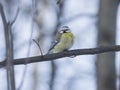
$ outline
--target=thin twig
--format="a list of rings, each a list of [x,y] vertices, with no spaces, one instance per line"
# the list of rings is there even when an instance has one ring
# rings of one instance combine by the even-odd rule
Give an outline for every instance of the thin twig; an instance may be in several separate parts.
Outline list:
[[[2,5],[0,2],[0,10],[2,19],[4,26],[4,28],[6,28],[5,25],[7,25],[7,21],[5,17],[5,16]]]
[[[20,9],[20,7],[18,6],[15,16],[12,22],[11,21],[11,26],[14,24],[18,16]]]
[[[41,54],[42,57],[43,55],[43,53],[39,43],[34,39],[32,40],[35,42],[39,49]]]
[[[29,65],[31,63],[41,62],[50,61],[61,58],[66,57],[74,56],[85,55],[91,55],[104,53],[111,52],[115,52],[120,51],[120,45],[115,45],[117,46],[103,46],[96,48],[83,49],[79,49],[67,51],[59,53],[52,54],[42,55],[44,56],[31,57],[27,58],[15,59],[13,62],[14,65],[18,65],[25,64],[26,60],[30,60],[28,61]],[[0,63],[0,67],[4,67],[5,65],[6,60],[1,62]]]

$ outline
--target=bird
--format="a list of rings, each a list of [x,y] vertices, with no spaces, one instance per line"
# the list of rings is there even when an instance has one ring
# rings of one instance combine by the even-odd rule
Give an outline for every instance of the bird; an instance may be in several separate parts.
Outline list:
[[[65,51],[68,51],[72,46],[74,42],[74,36],[69,27],[67,26],[61,26],[58,31],[55,37],[55,39],[54,39],[48,52],[48,54],[57,53]]]

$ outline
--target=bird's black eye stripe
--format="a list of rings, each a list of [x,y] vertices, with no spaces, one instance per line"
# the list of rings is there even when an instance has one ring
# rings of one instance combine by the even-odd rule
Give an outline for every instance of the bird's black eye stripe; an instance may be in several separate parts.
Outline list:
[[[62,34],[63,33],[67,33],[71,31],[68,29],[64,30],[62,30],[58,32]]]
[[[65,32],[70,32],[70,30],[66,30]]]

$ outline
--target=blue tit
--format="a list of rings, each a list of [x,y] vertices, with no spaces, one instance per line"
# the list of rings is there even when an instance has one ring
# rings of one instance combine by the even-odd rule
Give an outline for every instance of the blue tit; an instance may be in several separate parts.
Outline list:
[[[48,54],[57,53],[65,51],[69,49],[70,49],[73,44],[74,38],[74,36],[71,31],[69,27],[67,26],[64,26],[60,27],[60,31],[59,29],[56,35],[55,39],[52,44],[49,50]]]

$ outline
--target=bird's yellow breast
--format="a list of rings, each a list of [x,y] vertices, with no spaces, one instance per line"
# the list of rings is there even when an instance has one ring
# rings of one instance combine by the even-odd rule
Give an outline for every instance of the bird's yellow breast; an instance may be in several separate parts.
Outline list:
[[[54,53],[61,52],[65,50],[67,50],[73,45],[73,41],[74,37],[72,33],[68,32],[69,33],[63,33],[61,36],[59,43],[55,46],[53,50],[50,50]]]
[[[74,38],[72,33],[65,33],[61,35],[61,38],[60,43],[68,44],[72,42],[73,42],[73,38]]]

